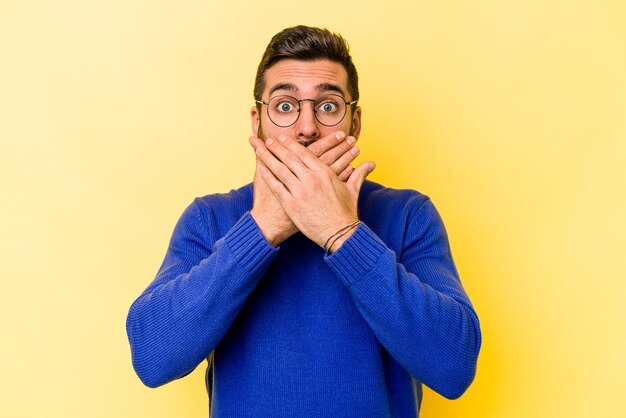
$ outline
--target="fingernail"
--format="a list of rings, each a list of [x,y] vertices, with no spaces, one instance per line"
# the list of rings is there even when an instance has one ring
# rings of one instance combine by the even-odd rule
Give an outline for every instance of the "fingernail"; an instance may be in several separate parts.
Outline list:
[[[338,132],[335,136],[338,141],[341,141],[344,137],[344,136],[343,132]]]
[[[288,138],[284,135],[281,135],[277,138],[282,142],[283,142]]]
[[[258,155],[262,155],[266,150],[263,148],[257,148],[256,151]]]
[[[358,155],[360,151],[357,147],[353,147],[350,151],[351,154],[354,155]]]
[[[274,142],[274,140],[270,138],[269,137],[266,141],[266,145],[272,145]]]
[[[356,141],[354,137],[348,137],[347,141],[346,142],[351,145],[355,143]]]

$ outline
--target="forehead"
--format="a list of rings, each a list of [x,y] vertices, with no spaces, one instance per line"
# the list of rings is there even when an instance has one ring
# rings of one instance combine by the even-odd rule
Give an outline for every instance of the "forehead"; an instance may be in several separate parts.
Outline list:
[[[265,75],[265,86],[263,94],[264,97],[268,96],[271,91],[281,86],[291,85],[290,91],[303,97],[316,94],[323,90],[325,86],[333,85],[339,87],[344,96],[348,96],[347,85],[347,73],[345,69],[341,64],[328,60],[302,61],[290,59],[285,59],[277,62],[268,69]]]

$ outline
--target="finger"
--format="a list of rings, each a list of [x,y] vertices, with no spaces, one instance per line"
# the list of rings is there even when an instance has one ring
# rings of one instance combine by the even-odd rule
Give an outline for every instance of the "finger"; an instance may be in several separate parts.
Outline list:
[[[338,174],[343,172],[344,169],[358,156],[360,152],[359,148],[355,146],[341,156],[334,163],[329,166],[333,172]]]
[[[321,161],[330,166],[338,160],[342,156],[353,147],[356,142],[356,138],[349,136],[334,147],[328,150],[322,154],[319,158]]]
[[[308,157],[312,156],[311,152],[297,142],[285,135],[280,135],[278,140],[269,137],[265,142],[265,147],[272,152],[272,154],[290,169],[298,178],[302,178],[306,173],[308,165],[303,161]]]
[[[364,162],[358,166],[350,176],[347,182],[347,184],[353,188],[353,190],[359,191],[362,185],[366,178],[375,168],[375,162]]]
[[[262,177],[260,171],[260,167],[265,164],[263,164],[258,155],[258,154],[255,153],[255,167],[254,180],[257,181],[257,179],[261,179]],[[256,151],[258,144],[262,144],[264,142],[257,137],[253,136],[249,138],[249,142]]]
[[[259,146],[263,146],[264,142],[259,138],[255,136],[251,136],[250,138],[249,136],[249,142],[254,149],[256,150]],[[259,160],[258,155],[256,157],[257,161]]]
[[[322,167],[327,168],[311,151],[296,141],[284,135],[279,135],[279,141],[271,143],[266,142],[268,149],[274,153],[279,153],[284,156],[288,161],[282,161],[292,169],[291,163],[294,169],[299,171],[294,171],[301,179],[308,174],[306,170],[302,170],[302,163],[306,168],[316,170]]]
[[[345,133],[341,131],[337,131],[332,133],[329,135],[316,141],[307,147],[315,156],[319,157],[331,149],[335,147],[339,144],[343,142],[346,137]]]
[[[338,179],[343,182],[346,182],[350,176],[354,169],[352,166],[348,165],[342,172],[338,174]]]
[[[261,176],[266,183],[269,188],[282,205],[283,205],[291,199],[291,195],[289,191],[285,185],[278,179],[276,177],[268,167],[262,164],[260,167]]]
[[[307,168],[298,155],[288,148],[283,145],[284,140],[278,141],[272,138],[267,138],[264,144],[266,149],[267,149],[280,161],[291,170],[291,172],[300,178],[304,175]],[[291,140],[292,142],[297,144],[295,141]],[[281,139],[285,136],[281,135]],[[305,147],[299,146],[303,148]]]
[[[262,188],[267,188],[261,172],[261,167],[266,167],[262,161],[256,155],[256,165],[254,181],[255,183],[255,192],[257,191],[256,188],[256,183],[260,183],[262,185],[259,187],[259,191]]]
[[[271,172],[275,178],[284,184],[289,190],[293,190],[297,185],[300,182],[298,178],[288,167],[275,157],[275,155],[267,149],[265,144],[261,141],[257,141],[251,138],[251,145],[255,148],[256,154],[260,161],[262,161],[265,167],[263,167]]]

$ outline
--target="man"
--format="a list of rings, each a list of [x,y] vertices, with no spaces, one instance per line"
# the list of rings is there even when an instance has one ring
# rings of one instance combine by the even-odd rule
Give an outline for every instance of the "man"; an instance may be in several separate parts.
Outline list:
[[[364,179],[375,167],[368,161],[353,169],[350,164],[359,152],[354,145],[361,129],[357,74],[343,37],[321,29],[299,26],[277,33],[269,44],[259,66],[254,91],[256,104],[251,110],[253,137],[249,140],[258,157],[253,183],[227,193],[196,198],[183,214],[174,231],[165,259],[154,281],[132,305],[126,322],[135,370],[144,383],[152,388],[189,374],[203,360],[208,358],[207,383],[211,417],[414,417],[419,413],[422,382],[449,399],[459,397],[473,381],[481,339],[478,319],[460,283],[441,219],[429,199],[416,191],[389,189]]]

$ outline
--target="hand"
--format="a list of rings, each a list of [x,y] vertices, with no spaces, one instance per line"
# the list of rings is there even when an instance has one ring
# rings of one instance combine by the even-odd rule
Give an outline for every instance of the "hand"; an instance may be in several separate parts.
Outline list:
[[[357,139],[352,136],[346,137],[343,132],[339,131],[327,136],[313,143],[306,148],[323,162],[330,167],[333,172],[338,176],[341,181],[346,181],[354,169],[350,164],[359,154],[359,150],[355,145]]]
[[[311,240],[322,246],[331,235],[343,227],[358,220],[357,205],[360,189],[365,179],[375,168],[374,162],[363,162],[350,174],[346,182],[342,182],[333,170],[312,152],[292,139],[281,135],[278,141],[269,138],[265,143],[258,141],[251,142],[255,148],[258,158],[263,164],[260,168],[261,175],[282,206],[286,214],[297,228]],[[335,251],[350,234],[346,234],[342,239],[337,241],[333,248]]]
[[[272,246],[276,246],[299,230],[296,227],[286,213],[274,194],[269,188],[261,176],[260,171],[264,165],[257,157],[257,161],[253,185],[253,206],[251,214],[264,236]],[[341,181],[346,181],[354,169],[349,165],[356,157],[359,151],[354,145],[357,140],[353,137],[346,137],[343,132],[336,132],[311,144],[308,149],[334,172]],[[250,137],[250,143],[255,147],[264,142],[256,137]]]
[[[255,173],[253,183],[253,207],[250,212],[265,238],[272,246],[276,247],[282,242],[298,231],[295,226],[286,214],[282,206],[278,201],[267,185],[261,174],[261,170],[264,165],[257,157]]]

